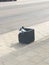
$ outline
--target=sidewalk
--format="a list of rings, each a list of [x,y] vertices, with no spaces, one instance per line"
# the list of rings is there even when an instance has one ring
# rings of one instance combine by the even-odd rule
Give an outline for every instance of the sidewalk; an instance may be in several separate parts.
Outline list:
[[[37,3],[44,2],[48,2],[49,0],[17,0],[17,1],[5,2],[0,2],[0,7],[10,6],[15,5],[21,5],[33,3]]]
[[[10,47],[12,45],[20,43],[18,42],[18,38],[19,30],[14,30],[16,31],[13,31],[0,35],[0,57],[5,55],[13,51],[15,51],[15,49]],[[36,42],[43,39],[46,40],[44,39],[49,38],[49,21],[47,22],[38,24],[34,26],[28,27],[34,29],[35,31],[35,42]]]
[[[47,38],[44,40],[37,41],[28,45],[21,46],[23,45],[20,46],[20,43],[19,45],[15,44],[11,47],[14,48],[16,50],[12,52],[10,52],[10,53],[5,55],[1,57],[0,58],[0,65],[49,65],[49,38]],[[23,48],[20,48],[21,47]],[[3,52],[3,51],[2,50],[2,52]]]

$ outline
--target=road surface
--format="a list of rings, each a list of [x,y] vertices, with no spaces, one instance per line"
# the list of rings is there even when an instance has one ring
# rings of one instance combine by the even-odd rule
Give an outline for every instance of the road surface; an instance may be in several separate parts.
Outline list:
[[[4,33],[15,30],[19,29],[21,26],[26,26],[24,27],[31,26],[32,26],[36,24],[44,22],[49,21],[49,2],[45,2],[41,3],[36,3],[23,5],[16,5],[4,7],[1,8],[0,6],[0,34]]]

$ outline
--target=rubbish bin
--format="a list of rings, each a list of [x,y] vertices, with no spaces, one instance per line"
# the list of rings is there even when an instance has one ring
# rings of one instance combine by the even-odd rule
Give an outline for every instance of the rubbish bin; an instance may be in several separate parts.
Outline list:
[[[25,28],[25,32],[19,33],[18,35],[19,43],[22,43],[25,44],[23,43],[27,44],[33,42],[35,40],[35,36],[34,29]]]

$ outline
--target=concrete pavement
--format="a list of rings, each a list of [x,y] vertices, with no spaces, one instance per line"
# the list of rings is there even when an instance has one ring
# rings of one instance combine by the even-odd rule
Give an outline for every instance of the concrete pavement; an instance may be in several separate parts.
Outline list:
[[[14,48],[9,47],[14,44],[18,44],[20,42],[18,41],[18,34],[19,34],[19,30],[12,31],[7,33],[5,33],[0,35],[0,49],[1,51],[0,52],[1,54],[0,54],[0,57],[6,55],[7,53],[9,53],[15,50]],[[34,26],[28,27],[31,28],[35,30],[35,41],[38,41],[42,39],[45,39],[49,37],[49,21],[44,23],[41,23]],[[5,49],[7,50],[5,51]],[[7,52],[6,52],[7,51]]]
[[[34,26],[28,27],[33,29],[34,27],[35,31],[35,42],[29,45],[20,45],[18,41],[18,38],[19,30],[16,30],[6,33],[0,35],[0,65],[29,65],[27,64],[32,65],[49,65],[49,20],[48,22],[46,21],[45,23],[41,23]],[[38,59],[38,60],[37,61],[37,59]],[[16,61],[17,61],[17,62],[16,63]]]
[[[19,44],[18,39],[19,30],[17,30],[6,33],[0,35],[0,65],[27,65],[25,64],[30,65],[49,65],[49,21],[47,22],[38,24],[34,26],[29,27],[27,28],[31,28],[35,30],[35,42],[32,43],[28,45],[23,45]]]
[[[40,38],[40,41],[37,41],[28,45],[21,46],[23,47],[21,48],[20,49],[18,45],[17,47],[17,44],[15,44],[11,47],[15,49],[15,51],[11,52],[10,53],[5,55],[1,57],[0,58],[0,65],[49,65],[49,38],[44,39],[46,40],[41,40]],[[17,48],[18,48],[18,49],[17,50]]]

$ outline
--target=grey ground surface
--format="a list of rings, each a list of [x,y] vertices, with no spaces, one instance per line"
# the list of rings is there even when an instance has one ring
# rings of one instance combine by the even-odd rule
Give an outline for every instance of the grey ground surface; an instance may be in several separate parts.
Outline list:
[[[49,20],[49,2],[45,2],[41,3],[37,3],[25,5],[18,5],[20,6],[16,5],[14,6],[0,7],[0,34],[3,33],[14,30],[18,29],[22,26],[28,27],[26,26],[32,26],[36,24],[44,22]]]
[[[17,50],[10,53],[9,54],[2,57],[0,57],[0,65],[49,65],[49,37],[48,39],[41,41],[35,42],[28,45],[24,45],[18,44],[17,46],[17,44],[10,46],[13,47]]]

